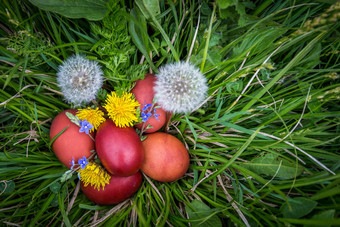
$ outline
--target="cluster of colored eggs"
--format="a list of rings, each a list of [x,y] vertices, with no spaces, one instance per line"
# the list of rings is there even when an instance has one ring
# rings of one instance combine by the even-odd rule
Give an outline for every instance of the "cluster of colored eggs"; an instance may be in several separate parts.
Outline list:
[[[64,112],[69,112],[76,116],[76,110],[66,110],[57,115],[51,124],[50,135],[51,139],[62,132],[53,143],[52,147],[57,157],[63,164],[69,168],[71,167],[71,161],[80,159],[84,156],[88,159],[91,155],[93,150],[95,150],[100,161],[111,177],[109,182],[103,189],[97,190],[93,186],[81,184],[81,189],[88,198],[98,204],[103,205],[115,204],[125,200],[133,195],[139,188],[142,183],[142,176],[141,171],[151,178],[158,181],[165,182],[175,181],[183,176],[189,167],[189,155],[183,143],[175,137],[169,134],[162,132],[155,132],[163,127],[166,120],[166,112],[161,108],[156,110],[159,115],[158,120],[153,115],[144,123],[137,124],[135,127],[140,129],[146,125],[152,125],[144,133],[148,133],[146,139],[142,142],[134,127],[129,127],[121,128],[116,126],[112,120],[108,119],[100,125],[96,133],[92,132],[91,135],[96,140],[92,140],[90,136],[83,133],[79,133],[79,127],[70,121]],[[154,96],[153,88],[155,80],[154,75],[147,74],[144,80],[138,80],[132,91],[137,101],[142,104],[147,103],[152,103]]]

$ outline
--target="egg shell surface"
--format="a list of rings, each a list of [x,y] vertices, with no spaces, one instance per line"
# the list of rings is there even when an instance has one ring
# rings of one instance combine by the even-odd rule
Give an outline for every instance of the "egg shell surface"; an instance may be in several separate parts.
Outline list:
[[[110,174],[111,178],[109,184],[105,185],[104,189],[103,191],[102,186],[99,191],[95,188],[89,184],[85,187],[83,182],[81,182],[81,188],[86,197],[92,201],[99,205],[110,205],[119,203],[129,198],[137,192],[142,182],[142,176],[139,170],[138,172],[133,175],[126,177],[122,177]]]
[[[133,127],[129,127],[121,128],[117,126],[108,118],[104,123],[101,124],[97,131],[96,138],[96,149],[98,157],[103,165],[107,171],[113,174],[120,176],[129,176],[135,174],[140,168],[143,162],[144,158],[144,149],[140,138]]]
[[[148,134],[146,139],[143,142],[144,149],[145,153],[145,158],[141,169],[146,175],[155,180],[163,182],[169,182],[177,180],[183,176],[189,168],[189,164],[190,160],[188,152],[183,144],[180,140],[173,136],[169,134],[161,132],[155,132],[157,133]]]
[[[84,155],[87,159],[92,155],[91,150],[95,150],[95,144],[93,140],[85,132],[81,133],[79,131],[80,127],[70,121],[66,114],[66,112],[72,113],[74,116],[78,110],[72,109],[68,109],[58,114],[53,120],[50,129],[50,140],[51,140],[66,127],[68,128],[52,143],[52,148],[54,152],[57,157],[66,167],[70,168],[72,160],[74,159],[76,164]],[[92,137],[94,136],[94,133],[91,133]]]
[[[154,91],[153,89],[156,78],[153,74],[146,74],[145,78],[142,80],[137,80],[136,84],[132,90],[130,91],[135,95],[135,99],[141,104],[141,111],[145,104],[151,104],[153,103],[154,95]],[[153,127],[146,130],[145,133],[152,133],[159,130],[165,123],[166,119],[167,112],[161,108],[156,108],[156,112],[159,116],[156,118],[154,114],[150,117],[148,119],[144,124],[144,128],[145,128],[149,125]],[[135,126],[139,129],[143,128],[143,123],[140,123]],[[156,102],[155,106],[159,105]]]

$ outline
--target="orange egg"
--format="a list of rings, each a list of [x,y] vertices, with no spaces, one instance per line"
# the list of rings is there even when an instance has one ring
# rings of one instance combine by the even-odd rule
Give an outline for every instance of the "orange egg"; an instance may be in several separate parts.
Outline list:
[[[188,169],[190,160],[188,152],[182,142],[175,137],[169,134],[161,132],[155,132],[157,133],[148,134],[146,139],[143,141],[144,151],[144,161],[141,169],[146,175],[155,180],[163,182],[169,182],[177,180],[185,174]]]
[[[57,115],[52,122],[50,130],[50,138],[51,140],[66,127],[68,128],[53,142],[52,147],[54,152],[57,157],[66,167],[70,168],[73,158],[77,164],[78,160],[84,156],[88,159],[91,154],[91,150],[95,150],[95,144],[93,140],[85,132],[81,133],[79,131],[80,127],[70,121],[65,112],[69,112],[75,115],[78,110],[70,109],[62,112]],[[94,135],[92,132],[92,138]]]
[[[154,97],[154,91],[153,89],[156,78],[154,75],[150,74],[146,74],[145,78],[142,80],[137,80],[135,87],[130,91],[135,95],[136,100],[141,104],[141,111],[145,104],[152,104]],[[154,114],[150,117],[148,119],[144,124],[142,123],[136,125],[137,129],[142,129],[143,125],[145,129],[148,125],[153,126],[145,131],[147,133],[151,133],[156,131],[160,129],[164,124],[166,120],[166,116],[167,112],[161,108],[156,108],[156,114],[158,114],[158,121],[155,117]]]

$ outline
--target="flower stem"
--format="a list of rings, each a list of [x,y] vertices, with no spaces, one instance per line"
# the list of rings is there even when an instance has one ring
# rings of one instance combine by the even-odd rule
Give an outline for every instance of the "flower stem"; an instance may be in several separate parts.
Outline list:
[[[96,140],[91,136],[90,132],[89,134],[88,134],[90,138],[94,141]]]
[[[146,131],[145,126],[146,121],[144,121],[141,129],[139,137],[140,135],[140,138],[145,131]],[[155,102],[153,102],[151,107],[149,109],[147,113],[145,114],[152,113],[153,110],[155,105]]]
[[[173,113],[172,112],[168,112],[167,115],[166,123],[164,131],[166,134],[168,132],[171,119],[173,115]]]

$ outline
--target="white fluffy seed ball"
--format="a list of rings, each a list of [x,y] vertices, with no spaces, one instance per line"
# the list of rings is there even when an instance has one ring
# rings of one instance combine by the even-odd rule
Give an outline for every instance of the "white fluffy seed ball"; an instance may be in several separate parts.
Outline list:
[[[92,100],[96,98],[98,92],[102,86],[103,82],[103,73],[100,67],[97,62],[90,60],[78,55],[74,55],[63,62],[63,64],[59,66],[59,70],[57,73],[57,81],[66,101],[72,103],[76,106],[89,103]]]
[[[154,88],[155,93],[155,97],[157,101],[161,106],[164,110],[175,113],[187,113],[193,110],[205,99],[207,92],[208,88],[207,84],[206,79],[200,71],[192,65],[188,63],[184,62],[176,62],[178,63],[168,64],[160,68],[159,72],[156,76],[156,80]]]

